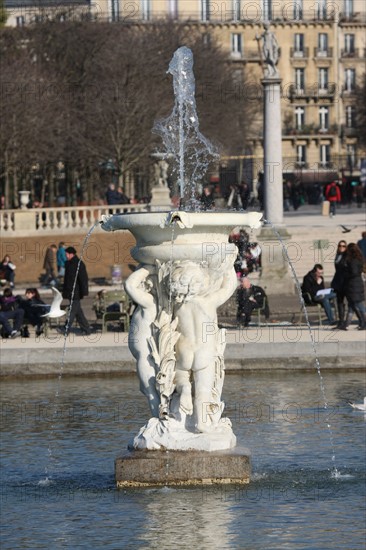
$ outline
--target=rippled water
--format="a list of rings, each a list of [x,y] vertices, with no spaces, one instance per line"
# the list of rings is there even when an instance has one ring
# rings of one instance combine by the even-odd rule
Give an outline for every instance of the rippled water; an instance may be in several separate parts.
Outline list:
[[[347,399],[361,401],[366,393],[364,372],[326,372],[325,381],[336,454],[336,466],[341,475],[340,480],[332,477],[334,467],[316,373],[245,373],[241,375],[227,375],[224,391],[227,409],[240,444],[252,450],[253,480],[248,486],[116,490],[114,486],[114,460],[145,421],[148,412],[144,399],[139,395],[137,378],[132,377],[112,378],[64,379],[55,403],[56,380],[9,382],[2,383],[2,430],[1,483],[2,549],[70,548],[75,549],[172,548],[305,549],[364,549],[365,479],[365,415],[350,408]]]

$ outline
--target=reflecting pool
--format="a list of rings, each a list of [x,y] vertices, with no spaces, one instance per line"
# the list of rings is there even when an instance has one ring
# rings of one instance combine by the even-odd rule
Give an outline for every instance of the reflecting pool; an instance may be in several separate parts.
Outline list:
[[[316,372],[286,372],[246,372],[226,375],[224,399],[227,403],[226,414],[231,418],[239,443],[252,451],[253,480],[250,485],[196,488],[172,488],[116,490],[114,483],[114,460],[144,423],[148,415],[145,398],[139,395],[137,377],[62,379],[59,389],[56,379],[2,382],[1,490],[2,550],[50,548],[95,549],[145,548],[276,549],[359,549],[364,547],[365,507],[365,415],[348,407],[347,400],[361,402],[366,394],[364,372],[326,372],[324,376],[328,403],[328,418],[327,422]],[[337,480],[332,474],[335,467],[341,474]],[[331,437],[334,445],[335,462],[332,458]]]

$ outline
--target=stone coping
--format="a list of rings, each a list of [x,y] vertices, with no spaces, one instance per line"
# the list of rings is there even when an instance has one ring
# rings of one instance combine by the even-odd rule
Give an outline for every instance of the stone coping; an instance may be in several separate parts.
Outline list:
[[[13,340],[2,340],[0,344],[1,349],[0,378],[22,377],[40,377],[57,375],[61,369],[64,375],[80,376],[97,375],[119,375],[135,373],[135,362],[128,348],[128,337],[126,333],[116,332],[103,334],[99,332],[87,337],[71,334],[66,340],[66,350],[64,355],[64,337],[56,333],[46,338],[42,337],[20,338]],[[228,330],[225,354],[226,372],[246,370],[269,370],[274,369],[285,370],[312,369],[316,367],[316,358],[308,329],[304,326],[251,327],[247,330]],[[365,332],[352,327],[348,332],[332,331],[329,327],[320,329],[316,328],[313,332],[314,341],[321,368],[365,369],[366,345]]]

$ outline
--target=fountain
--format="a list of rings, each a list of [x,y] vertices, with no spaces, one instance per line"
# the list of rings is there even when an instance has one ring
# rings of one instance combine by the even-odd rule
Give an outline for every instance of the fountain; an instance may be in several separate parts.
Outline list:
[[[152,416],[134,439],[128,452],[116,460],[116,479],[118,487],[163,484],[248,483],[250,474],[249,451],[236,446],[236,439],[229,419],[222,416],[224,404],[221,398],[225,371],[224,359],[225,331],[218,327],[216,310],[236,291],[237,279],[233,265],[237,254],[236,246],[228,242],[228,236],[235,226],[260,227],[261,213],[221,212],[201,212],[195,193],[195,187],[211,159],[216,155],[215,150],[199,131],[194,96],[194,82],[192,53],[187,47],[181,47],[175,53],[168,69],[174,80],[175,105],[171,116],[156,125],[154,130],[163,137],[167,158],[175,159],[180,193],[180,208],[173,211],[118,214],[104,217],[100,225],[105,231],[128,230],[135,236],[136,245],[130,252],[139,265],[126,281],[126,290],[137,305],[131,324],[129,336],[129,347],[136,361],[141,390],[148,400]]]

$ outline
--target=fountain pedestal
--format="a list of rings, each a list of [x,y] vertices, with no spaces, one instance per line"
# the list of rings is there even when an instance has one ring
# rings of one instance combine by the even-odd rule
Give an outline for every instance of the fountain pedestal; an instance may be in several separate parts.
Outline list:
[[[250,461],[250,454],[248,450],[243,448],[237,448],[233,450],[212,452],[196,451],[127,451],[115,460],[115,475],[117,488],[170,485],[203,485],[232,483],[237,484],[244,484],[249,483],[251,470]]]

